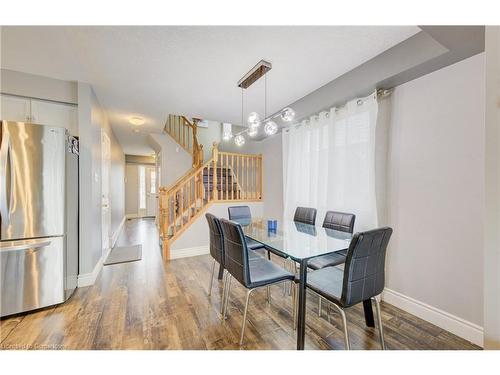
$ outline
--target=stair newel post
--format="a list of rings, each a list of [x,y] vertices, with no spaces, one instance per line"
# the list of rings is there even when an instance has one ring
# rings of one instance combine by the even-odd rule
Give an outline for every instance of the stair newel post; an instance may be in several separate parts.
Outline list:
[[[215,143],[214,141],[212,150],[213,166],[213,174],[212,178],[213,184],[213,197],[215,201],[219,200],[217,186],[218,181],[217,180],[217,171],[219,151],[218,150],[218,145],[216,141]]]

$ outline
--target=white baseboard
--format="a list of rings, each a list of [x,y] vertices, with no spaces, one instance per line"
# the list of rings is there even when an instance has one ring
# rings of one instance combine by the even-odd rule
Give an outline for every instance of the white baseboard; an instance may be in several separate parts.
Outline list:
[[[171,250],[170,259],[177,259],[181,258],[197,256],[207,254],[209,253],[209,246],[200,246],[196,247],[187,248],[179,249],[173,249]]]
[[[101,257],[95,266],[92,272],[91,273],[83,274],[78,275],[78,287],[84,287],[93,285],[103,267],[104,262],[107,258],[111,249],[107,249]]]
[[[121,231],[126,220],[126,216],[124,216],[121,221],[118,227],[111,237],[111,248],[113,248],[114,247],[117,240]]]
[[[385,288],[382,294],[382,300],[433,324],[473,343],[479,346],[483,347],[483,328],[477,325],[439,309],[390,289]]]
[[[139,218],[139,215],[137,214],[126,214],[125,217],[127,219],[132,219]]]

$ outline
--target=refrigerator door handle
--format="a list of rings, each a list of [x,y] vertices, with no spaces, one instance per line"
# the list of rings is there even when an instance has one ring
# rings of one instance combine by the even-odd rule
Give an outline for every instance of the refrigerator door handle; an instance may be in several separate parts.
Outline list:
[[[9,198],[8,202],[9,204],[7,209],[8,209],[7,213],[10,221],[10,212],[12,208],[13,204],[14,194],[13,195],[14,171],[13,159],[12,146],[9,138],[8,150],[9,168],[10,172],[9,181]]]
[[[7,204],[7,160],[9,155],[10,141],[10,136],[8,132],[3,132],[2,137],[2,141],[0,147],[0,213],[3,221],[7,226],[9,223],[9,210]]]

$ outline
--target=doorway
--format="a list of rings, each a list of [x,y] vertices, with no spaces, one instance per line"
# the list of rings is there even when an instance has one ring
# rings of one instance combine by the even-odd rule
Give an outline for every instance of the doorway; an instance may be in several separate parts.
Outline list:
[[[103,255],[110,247],[111,229],[111,211],[109,195],[110,186],[111,150],[110,140],[107,134],[103,130],[101,133],[101,196],[102,231],[102,251]]]
[[[144,216],[151,217],[156,217],[157,203],[157,199],[158,195],[157,190],[157,172],[155,166],[149,166],[145,168],[146,184],[146,215]]]
[[[138,217],[156,217],[157,203],[157,199],[158,195],[157,190],[157,172],[154,165],[138,165],[138,213]]]

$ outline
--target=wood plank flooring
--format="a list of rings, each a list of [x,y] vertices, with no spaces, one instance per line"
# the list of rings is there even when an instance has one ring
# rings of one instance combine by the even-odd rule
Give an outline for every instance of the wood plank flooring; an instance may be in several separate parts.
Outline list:
[[[207,294],[212,263],[209,255],[162,262],[156,229],[153,220],[128,220],[117,245],[143,243],[143,257],[142,261],[105,266],[94,286],[79,289],[67,303],[31,313],[5,318],[0,321],[0,349],[240,349],[238,344],[243,312],[245,289],[233,282],[231,303],[228,310],[228,318],[223,324],[219,317],[222,284],[215,280],[211,298]],[[281,286],[272,286],[272,304],[267,304],[265,290],[254,292],[249,310],[244,349],[295,349],[296,335],[291,323],[291,297],[283,295]],[[382,316],[388,349],[479,349],[475,345],[386,303],[382,303]],[[312,295],[308,297],[307,313],[306,349],[344,349],[341,321],[334,311],[328,320],[325,307],[322,319],[317,316],[317,298]],[[352,349],[380,349],[377,330],[365,327],[362,309],[356,307],[346,311]]]

